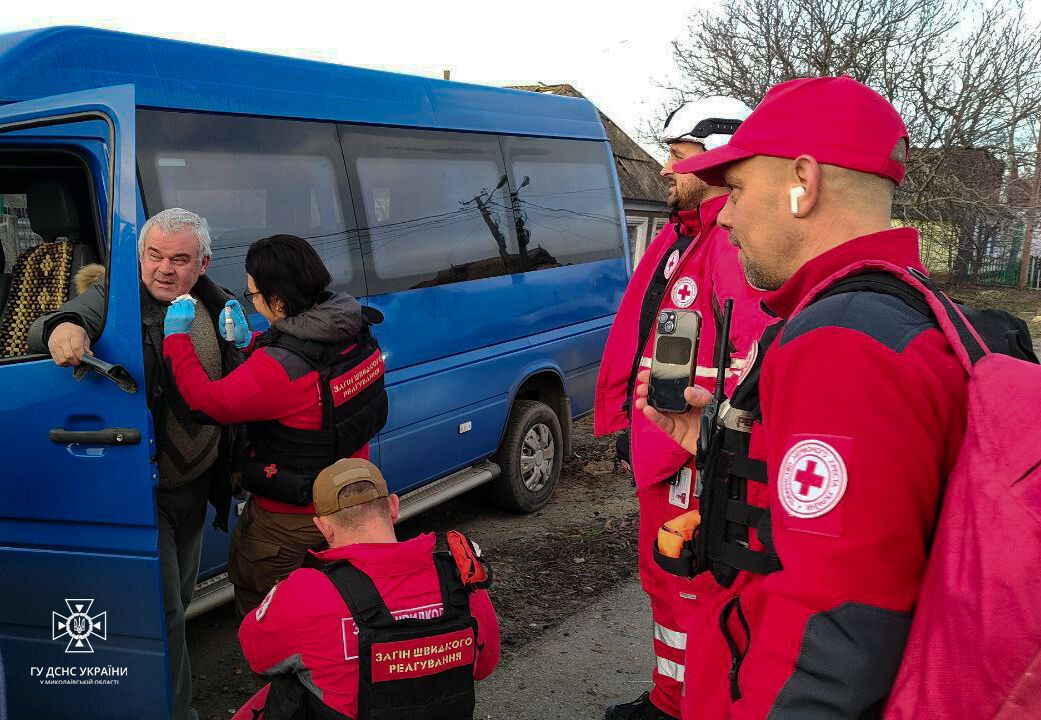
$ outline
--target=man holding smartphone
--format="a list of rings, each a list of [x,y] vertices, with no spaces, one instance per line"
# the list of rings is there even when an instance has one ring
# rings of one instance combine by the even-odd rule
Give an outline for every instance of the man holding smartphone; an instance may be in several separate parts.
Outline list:
[[[747,281],[766,290],[764,302],[783,322],[767,330],[755,365],[733,399],[752,419],[746,448],[729,443],[727,464],[707,465],[699,534],[708,559],[699,577],[726,577],[726,571],[750,568],[757,556],[773,555],[776,564],[728,584],[733,599],[718,624],[735,632],[737,638],[709,637],[704,658],[709,661],[733,639],[734,661],[727,668],[690,659],[687,688],[699,718],[738,720],[796,718],[843,719],[880,717],[900,664],[937,519],[943,487],[957,459],[966,421],[967,375],[932,313],[924,314],[882,285],[841,290],[842,281],[883,273],[899,285],[924,275],[916,229],[891,226],[893,197],[907,170],[908,134],[900,115],[880,94],[847,76],[797,79],[774,86],[725,149],[689,160],[680,170],[729,187],[731,195],[719,218],[738,247]],[[707,394],[694,387],[684,392],[690,412],[662,414],[647,405],[641,383],[635,408],[677,442],[693,452]],[[722,518],[729,527],[740,523],[752,503],[769,507],[768,520],[736,546],[734,533],[705,534],[705,519]],[[729,690],[733,707],[702,703]],[[917,707],[914,717],[934,717],[933,707]]]
[[[661,139],[669,145],[669,156],[661,174],[670,182],[667,202],[672,221],[655,237],[632,277],[608,337],[597,382],[594,425],[596,435],[624,431],[619,441],[619,460],[631,463],[640,510],[639,571],[643,588],[650,598],[654,629],[655,668],[652,673],[653,689],[633,702],[607,708],[605,720],[657,720],[680,717],[687,637],[685,599],[680,596],[676,578],[655,565],[651,543],[661,524],[695,507],[694,461],[691,453],[662,433],[641,414],[632,412],[633,388],[638,370],[650,367],[655,328],[660,312],[700,313],[700,338],[690,338],[699,345],[691,379],[712,390],[717,373],[714,350],[722,322],[723,302],[730,297],[735,303],[729,343],[735,366],[726,370],[728,391],[736,384],[741,363],[747,359],[768,318],[760,311],[758,293],[747,284],[726,231],[715,224],[716,217],[727,201],[727,190],[706,184],[691,174],[675,175],[674,164],[725,144],[750,111],[738,100],[713,97],[703,102],[687,103],[668,117]]]

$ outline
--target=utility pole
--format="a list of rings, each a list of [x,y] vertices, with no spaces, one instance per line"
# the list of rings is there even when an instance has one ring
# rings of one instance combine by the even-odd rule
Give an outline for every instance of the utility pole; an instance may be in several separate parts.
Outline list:
[[[460,206],[467,207],[472,203],[476,205],[495,241],[506,272],[511,272],[511,259],[508,252],[506,239],[501,230],[498,223],[489,206],[492,200],[492,196],[506,184],[507,176],[503,175],[497,185],[490,193],[484,189],[469,201],[460,201]]]
[[[1033,180],[1025,223],[1025,233],[1021,257],[1021,263],[1019,279],[1019,288],[1025,289],[1028,282],[1031,255],[1033,244],[1033,237],[1037,212],[1041,198],[1041,128],[1039,128],[1037,142]]]

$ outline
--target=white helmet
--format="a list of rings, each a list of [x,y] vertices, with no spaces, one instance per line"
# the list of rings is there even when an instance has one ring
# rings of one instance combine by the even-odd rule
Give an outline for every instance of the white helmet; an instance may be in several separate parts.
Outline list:
[[[716,96],[686,103],[675,110],[668,116],[660,137],[662,141],[669,144],[684,141],[700,143],[707,151],[725,145],[743,120],[751,114],[751,110],[741,101],[729,97]]]

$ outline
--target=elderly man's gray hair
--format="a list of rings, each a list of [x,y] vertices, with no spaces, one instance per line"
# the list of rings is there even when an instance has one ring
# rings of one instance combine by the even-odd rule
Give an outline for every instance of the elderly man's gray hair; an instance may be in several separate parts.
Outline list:
[[[199,256],[197,261],[200,265],[204,258],[212,257],[211,237],[206,219],[195,213],[182,208],[169,208],[154,215],[145,222],[139,234],[138,248],[139,258],[143,255],[145,238],[152,227],[158,226],[167,234],[179,232],[186,229],[192,230],[199,242]]]

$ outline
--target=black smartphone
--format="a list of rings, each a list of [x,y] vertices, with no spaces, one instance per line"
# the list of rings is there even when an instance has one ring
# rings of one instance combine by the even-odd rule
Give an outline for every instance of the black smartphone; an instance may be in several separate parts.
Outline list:
[[[684,310],[663,310],[658,313],[654,340],[648,394],[648,404],[662,412],[684,412],[690,408],[684,397],[684,390],[691,384],[697,358],[702,318],[700,312]]]

